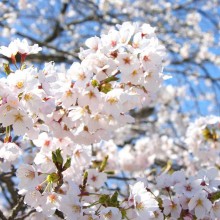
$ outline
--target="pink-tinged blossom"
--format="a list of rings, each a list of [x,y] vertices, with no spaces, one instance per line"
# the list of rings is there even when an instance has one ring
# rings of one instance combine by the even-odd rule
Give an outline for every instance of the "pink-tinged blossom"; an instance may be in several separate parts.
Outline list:
[[[98,220],[101,219],[97,216],[93,214],[87,214],[83,216],[82,216],[80,220]]]
[[[98,131],[99,130],[104,130],[102,131],[106,132],[105,127],[106,129],[109,125],[106,118],[108,117],[104,116],[103,116],[101,112],[98,112],[90,115],[90,119],[88,120],[88,124],[87,124],[89,131],[94,132]]]
[[[39,71],[37,75],[39,81],[40,89],[48,96],[53,96],[53,93],[52,88],[54,83],[58,80],[57,77],[55,63],[53,62],[48,62],[50,63],[45,63],[44,66],[43,70]]]
[[[149,220],[164,220],[164,216],[160,209],[158,208],[159,209],[152,212],[150,212],[150,216]]]
[[[99,37],[92,37],[90,38],[85,41],[85,45],[92,51],[89,52],[95,52],[99,49],[100,39]]]
[[[42,50],[43,49],[36,44],[35,44],[32,46],[29,45],[26,39],[24,39],[21,41],[20,39],[16,39],[10,43],[8,47],[2,46],[0,48],[0,53],[9,58],[11,58],[17,54],[19,52],[21,54],[29,55],[30,54],[35,54]]]
[[[159,189],[168,188],[172,185],[172,182],[171,175],[166,173],[164,173],[156,177],[157,186]]]
[[[131,184],[130,187],[130,192],[129,201],[129,205],[134,205],[136,213],[137,213],[138,217],[138,219],[142,220],[151,218],[150,217],[150,213],[153,211],[156,211],[158,208],[158,203],[153,197],[151,193],[146,190],[143,182],[138,182],[132,186]]]
[[[32,214],[25,219],[30,220],[61,220],[61,218],[55,215],[49,217],[43,213],[42,214],[42,210],[41,209],[37,209],[37,212],[32,213]]]
[[[37,88],[38,84],[38,80],[34,77],[36,77],[36,70],[32,68],[27,68],[29,69],[21,70],[16,70],[15,73],[11,73],[7,78],[7,82],[9,86],[14,92],[15,93],[18,95],[23,92],[25,91],[29,91],[33,89],[33,88]]]
[[[205,189],[213,191],[214,189],[214,191],[218,190],[218,186],[220,185],[220,179],[218,178],[216,177],[218,177],[218,173],[219,173],[218,169],[214,167],[211,167],[204,170],[205,169],[198,171],[197,177],[196,175],[197,178],[202,180],[201,183],[201,184]]]
[[[61,198],[62,198],[58,193],[52,192],[48,192],[50,193],[44,193],[41,198],[40,204],[41,204],[40,206],[42,210],[43,213],[47,216],[52,216],[57,208],[58,210],[61,204]]]
[[[172,181],[171,179],[172,182],[171,185],[174,186],[177,184],[181,184],[180,183],[182,184],[186,182],[185,172],[182,170],[178,171],[175,171],[171,176]]]
[[[88,70],[83,66],[79,63],[75,62],[76,63],[73,63],[68,71],[68,74],[73,78],[71,79],[75,82],[74,86],[76,87],[80,87],[85,88],[90,79],[90,78],[92,75],[92,73],[88,72]]]
[[[210,212],[210,214],[211,218],[216,219],[214,218],[220,219],[220,200],[216,200],[218,201],[215,201],[212,205]]]
[[[101,142],[94,145],[95,150],[96,148],[97,153],[96,158],[101,161],[106,156],[106,152],[108,152],[108,162],[106,166],[106,169],[109,170],[116,170],[118,167],[120,159],[118,161],[118,150],[117,146],[112,139],[108,141],[101,141]]]
[[[124,72],[121,76],[121,82],[124,83],[129,82],[133,84],[141,84],[144,80],[144,73],[142,69],[139,66],[135,69],[136,68],[130,69],[126,72]]]
[[[145,25],[144,23],[141,27],[141,32],[142,36],[148,38],[155,37],[155,32],[156,28],[151,26],[150,25],[145,23]]]
[[[201,193],[194,195],[191,199],[188,204],[189,210],[194,210],[195,212],[196,217],[199,219],[203,219],[210,210],[212,206],[212,203],[207,198],[207,197],[206,193]]]
[[[14,133],[16,135],[23,135],[27,132],[32,129],[33,125],[33,123],[31,119],[27,114],[25,111],[21,110],[15,110],[13,109],[7,112],[8,113],[2,114],[0,116],[0,122],[4,125],[2,126],[6,127],[10,125],[14,126],[13,127]]]
[[[134,202],[134,197],[139,194],[145,193],[146,191],[145,187],[146,187],[144,182],[143,181],[139,181],[133,185],[128,186],[130,187],[130,193],[129,200],[130,204],[133,204]]]
[[[201,179],[197,179],[192,181],[189,180],[184,183],[179,183],[174,186],[174,191],[179,194],[182,194],[189,198],[191,198],[197,194],[201,193],[203,188],[202,189],[201,183]]]
[[[101,218],[99,219],[104,220],[120,220],[122,219],[122,215],[119,209],[114,207],[106,207],[108,208],[103,208],[105,209],[101,210],[100,214]]]
[[[97,88],[91,86],[89,87],[88,87],[84,90],[82,92],[78,99],[78,105],[82,107],[84,107],[88,106],[88,109],[92,111],[91,112],[95,113],[100,111],[101,109],[101,103],[100,105],[101,100],[101,96]]]
[[[14,58],[14,57],[18,52],[18,48],[15,42],[14,41],[10,43],[8,47],[4,46],[1,46],[0,49],[0,53],[5,56],[9,58]]]
[[[134,35],[132,45],[134,54],[136,52],[140,53],[140,51],[141,53],[143,49],[145,49],[148,43],[148,40],[144,38],[143,40],[143,33],[139,32]]]
[[[43,172],[47,173],[55,171],[55,169],[56,169],[54,164],[52,160],[52,155],[51,151],[46,151],[43,147],[42,150],[36,154],[35,159],[34,157],[34,162],[38,167],[41,172]]]
[[[132,22],[125,22],[120,25],[116,25],[119,30],[120,37],[119,40],[122,45],[127,45],[129,42],[131,38],[135,32],[137,27],[136,25],[131,23]]]
[[[66,87],[68,88],[63,88],[65,89],[61,98],[62,106],[67,109],[68,108],[71,106],[76,104],[77,97],[78,93],[79,92],[75,90],[77,89]]]
[[[100,172],[95,169],[89,169],[87,170],[88,174],[87,183],[92,186],[96,188],[98,188],[102,187],[107,180],[107,174],[106,174],[102,172]]]
[[[122,107],[121,98],[123,95],[123,90],[121,89],[115,89],[107,93],[104,97],[105,102],[104,105],[104,109],[103,109],[107,114],[118,115],[119,112],[122,111]]]
[[[171,215],[172,218],[178,219],[180,216],[181,211],[182,209],[180,205],[179,200],[178,198],[172,198],[172,200],[169,199],[171,198],[166,197],[161,199],[163,199],[163,213],[166,215]]]
[[[37,45],[39,44],[35,44],[32,46],[29,45],[27,40],[25,39],[22,40],[22,41],[19,39],[17,39],[14,41],[17,46],[18,50],[19,53],[25,55],[33,54],[37,54],[38,52],[42,50],[42,48]]]
[[[218,133],[220,132],[219,123],[220,125],[220,117],[215,116],[211,115],[212,116],[201,117],[199,118],[189,125],[186,135],[186,139],[185,141],[190,150],[193,154],[194,158],[204,165],[214,166],[217,160],[218,161],[219,160],[220,146],[219,137]],[[212,136],[214,133],[218,135],[216,136]]]
[[[79,106],[75,106],[75,107],[70,108],[69,115],[68,115],[71,121],[73,121],[73,122],[82,118],[85,116],[86,116],[87,112],[87,109],[83,108]]]
[[[123,170],[132,171],[139,171],[144,170],[150,166],[152,164],[153,164],[155,158],[154,149],[154,145],[153,147],[152,142],[149,137],[148,139],[146,136],[146,138],[142,138],[136,141],[135,146],[127,145],[124,146],[123,149],[120,150],[119,155],[119,163]],[[134,165],[135,162],[135,167]]]
[[[70,145],[71,151],[72,149],[71,155],[72,153],[72,165],[82,167],[80,168],[84,168],[88,166],[88,163],[89,165],[92,157],[91,154],[92,154],[91,152],[91,148],[88,146],[76,145],[74,146]]]
[[[21,164],[18,168],[16,172],[16,176],[17,176],[19,180],[19,184],[18,187],[20,190],[24,189],[26,190],[31,189],[33,190],[39,183],[38,178],[38,174],[36,168],[34,166],[26,164]]]
[[[25,203],[43,213],[39,218],[47,218],[54,219],[55,209],[63,212],[66,219],[86,219],[87,215],[94,219],[105,219],[120,220],[122,217],[121,208],[94,205],[85,210],[86,205],[90,205],[98,200],[100,195],[110,193],[103,187],[107,179],[107,174],[96,169],[91,169],[92,154],[91,147],[86,145],[97,143],[101,140],[108,140],[114,130],[129,123],[133,123],[134,119],[128,115],[129,111],[137,107],[142,107],[144,101],[150,103],[162,82],[162,62],[164,58],[163,49],[159,44],[154,34],[154,28],[126,22],[121,25],[117,25],[117,29],[112,29],[105,35],[86,40],[87,49],[80,52],[81,63],[75,63],[67,70],[57,68],[53,62],[46,63],[42,71],[30,67],[14,71],[7,76],[7,80],[0,80],[1,95],[0,110],[0,121],[4,127],[13,126],[13,135],[25,135],[25,139],[37,145],[30,149],[32,158],[27,162],[35,165],[19,164],[17,171],[19,193],[25,195]],[[161,219],[161,214],[156,198],[146,188],[145,181],[139,181],[130,187],[130,197],[124,204],[127,216],[132,219]],[[138,159],[138,168],[146,169],[153,163],[155,156],[152,146],[145,150],[145,144],[152,141],[143,139],[135,143],[136,157],[132,157],[132,161],[128,166],[125,161],[130,152],[124,156],[124,167],[127,165],[132,171],[132,167]],[[62,172],[63,184],[57,191],[54,187],[58,180],[49,182],[47,177],[61,171],[55,165],[52,159],[52,151],[60,148],[64,162],[71,156],[71,166]],[[40,48],[36,45],[29,46],[27,40],[17,40],[6,50],[7,55],[12,58],[19,52],[23,62],[26,55],[39,52]],[[109,163],[115,159],[117,148],[116,145],[109,156]],[[83,175],[87,170],[88,174],[85,190],[82,186]],[[181,179],[178,175],[168,184],[179,184]],[[8,158],[14,158],[18,155],[13,155]],[[115,163],[116,169],[119,164]],[[54,190],[50,189],[51,184]]]
[[[37,190],[29,190],[25,195],[24,200],[25,204],[26,204],[32,207],[37,208],[39,207],[41,199],[41,193]]]
[[[122,75],[125,74],[129,74],[127,73],[132,72],[134,71],[140,67],[140,64],[138,59],[135,55],[127,53],[120,53],[117,58],[119,69],[121,71]]]
[[[82,207],[81,202],[80,204],[78,197],[77,199],[76,195],[65,195],[61,197],[60,205],[59,207],[60,211],[62,211],[66,217],[67,220],[75,219],[79,219],[83,216]]]
[[[153,211],[156,211],[158,208],[158,202],[153,198],[151,193],[146,191],[142,194],[139,194],[135,195],[134,200],[134,202],[135,210],[138,216],[138,219],[143,220],[144,220],[150,217],[150,213]]]
[[[162,70],[161,68],[162,60],[161,56],[155,53],[150,51],[151,52],[143,52],[141,55],[142,64],[145,71],[149,73],[150,72],[152,72],[153,74],[157,74],[156,73],[161,71]]]
[[[126,171],[135,171],[137,168],[137,166],[134,166],[134,163],[136,163],[136,158],[132,151],[131,146],[127,145],[126,144],[123,148],[123,149],[120,150],[119,155],[119,164],[121,168],[122,169]]]
[[[43,103],[46,101],[42,100],[45,98],[45,93],[41,90],[32,88],[34,89],[29,89],[25,91],[21,94],[20,95],[20,99],[21,97],[20,103],[24,108],[30,110],[28,111],[33,112],[37,115],[40,116],[42,112],[42,106],[46,105]]]
[[[53,140],[52,137],[51,137],[47,134],[49,133],[43,132],[39,134],[38,139],[34,140],[33,141],[34,144],[38,147],[42,149],[44,150],[42,151],[46,151],[51,150],[52,144],[53,144]],[[49,150],[46,150],[47,149]]]
[[[181,196],[178,196],[179,202],[180,203],[183,210],[187,210],[188,208],[188,204],[190,200],[191,199],[183,195],[179,195]]]
[[[118,49],[120,45],[119,38],[120,36],[118,31],[111,29],[113,30],[110,30],[108,34],[104,35],[101,36],[101,40],[102,44],[106,49],[107,47],[110,51],[114,51]]]
[[[13,161],[17,159],[18,157],[22,155],[22,151],[20,147],[16,144],[14,143],[10,143],[11,142],[7,143],[0,143],[0,158],[2,158],[7,161]]]

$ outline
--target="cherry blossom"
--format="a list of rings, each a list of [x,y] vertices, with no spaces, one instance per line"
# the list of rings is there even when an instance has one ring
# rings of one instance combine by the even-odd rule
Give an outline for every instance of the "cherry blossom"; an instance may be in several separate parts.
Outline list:
[[[16,40],[11,42],[8,47],[1,46],[1,54],[12,59],[12,67],[5,65],[6,78],[0,80],[0,119],[2,134],[0,145],[0,167],[2,179],[7,178],[8,173],[17,178],[14,183],[17,188],[22,207],[26,210],[31,210],[26,219],[110,219],[114,220],[127,219],[192,219],[219,218],[219,173],[218,169],[219,153],[219,117],[215,116],[203,117],[190,124],[186,133],[188,118],[179,119],[179,115],[184,114],[176,104],[177,95],[182,96],[186,95],[185,88],[175,88],[168,86],[162,92],[158,92],[165,78],[163,72],[164,64],[166,60],[165,49],[155,34],[156,29],[147,24],[125,22],[108,30],[99,37],[93,37],[88,39],[85,44],[87,48],[80,47],[78,62],[74,62],[67,68],[56,66],[54,62],[45,63],[43,67],[36,68],[24,62],[29,55],[38,53],[42,49],[37,45],[30,46],[27,40]],[[123,135],[123,126],[131,126],[131,131],[137,122],[130,114],[134,114],[146,105],[158,112],[157,116],[152,116],[142,129],[141,137],[126,141]],[[200,21],[200,15],[190,14],[186,18],[189,26],[194,25]],[[121,143],[127,143],[119,150],[120,144],[113,143],[114,136],[118,131]],[[198,170],[197,161],[202,162],[206,169]],[[170,158],[163,166],[157,165],[164,159]],[[19,53],[21,57],[19,66],[15,56]],[[123,181],[119,188],[114,180]],[[175,122],[175,126],[166,126],[171,122]],[[165,106],[170,107],[170,111],[165,111]],[[187,148],[191,151],[192,155],[188,155]],[[182,51],[183,58],[186,52]],[[155,124],[151,126],[153,119]]]

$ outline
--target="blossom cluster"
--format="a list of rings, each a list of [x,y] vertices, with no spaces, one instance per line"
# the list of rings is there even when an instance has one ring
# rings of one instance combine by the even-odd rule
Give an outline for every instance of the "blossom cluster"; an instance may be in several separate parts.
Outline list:
[[[5,56],[12,59],[12,62],[16,62],[15,56],[19,53],[21,56],[22,61],[24,61],[26,56],[32,54],[36,54],[43,49],[36,44],[35,44],[32,46],[29,45],[27,40],[25,39],[24,38],[21,42],[19,39],[17,39],[10,43],[8,47],[2,46],[0,48],[0,53]]]
[[[187,130],[186,137],[186,141],[187,145],[189,148],[190,152],[192,152],[195,161],[199,161],[202,164],[210,166],[214,166],[218,164],[219,164],[220,160],[219,153],[220,155],[220,117],[216,116],[209,116],[205,117],[201,117],[196,120],[192,123],[191,124]]]
[[[156,94],[163,80],[163,62],[165,58],[164,49],[155,35],[155,29],[148,24],[140,25],[127,22],[120,25],[100,37],[92,37],[85,42],[87,49],[81,48],[79,56],[82,62],[75,62],[65,71],[58,70],[53,62],[46,63],[42,71],[32,66],[27,66],[25,62],[29,54],[35,54],[42,49],[37,45],[29,46],[27,41],[18,39],[10,43],[8,47],[0,47],[0,53],[11,59],[13,65],[5,64],[4,66],[7,77],[0,79],[0,122],[4,131],[4,137],[0,144],[1,171],[6,172],[11,165],[16,168],[16,176],[19,182],[17,188],[25,203],[36,212],[30,215],[27,219],[52,219],[87,220],[156,219],[191,219],[220,218],[220,203],[218,170],[214,167],[206,171],[200,171],[195,177],[187,177],[183,170],[170,173],[166,170],[157,177],[149,180],[135,178],[136,182],[129,184],[129,195],[124,195],[114,189],[113,194],[108,185],[114,185],[108,180],[114,176],[114,169],[118,172],[121,170],[133,172],[143,170],[152,165],[155,158],[155,149],[162,145],[167,146],[172,145],[172,141],[165,136],[161,139],[157,134],[151,139],[147,137],[136,141],[134,148],[127,144],[119,153],[116,145],[110,139],[113,131],[135,120],[128,114],[130,110],[147,105],[151,106],[155,102]],[[209,122],[200,132],[205,140],[218,141],[219,131],[219,124]],[[109,152],[106,156],[105,148]]]
[[[30,165],[23,165],[18,168],[17,175],[20,180],[19,187],[27,191],[25,195],[25,202],[29,205],[35,208],[42,213],[40,217],[47,216],[52,216],[56,209],[62,211],[67,217],[67,219],[102,219],[108,220],[135,219],[145,220],[148,219],[160,220],[167,219],[194,219],[195,216],[198,219],[216,219],[220,218],[220,202],[218,188],[220,181],[217,177],[219,172],[215,167],[208,170],[200,170],[195,177],[187,178],[183,170],[174,172],[173,174],[163,173],[156,178],[156,183],[157,190],[151,190],[151,183],[148,183],[146,178],[138,180],[136,183],[130,185],[130,196],[122,200],[117,193],[111,194],[104,190],[103,186],[106,179],[106,174],[92,169],[88,169],[87,184],[85,187],[72,183],[64,186],[57,192],[48,192],[40,193],[42,189],[43,184],[37,185],[43,180],[42,175],[36,172],[36,168]],[[52,185],[57,177],[51,175],[46,177],[48,185],[50,180]]]
[[[145,24],[141,26],[126,22],[114,29],[110,30],[108,34],[88,39],[86,43],[87,49],[82,49],[79,56],[83,62],[74,62],[67,71],[58,72],[53,62],[47,63],[42,71],[32,66],[26,66],[25,61],[29,54],[38,53],[41,49],[37,45],[29,46],[26,40],[16,40],[10,43],[8,47],[1,46],[0,53],[9,58],[17,69],[13,70],[8,64],[4,65],[7,78],[0,78],[0,95],[1,99],[0,108],[0,122],[5,129],[5,139],[1,144],[0,157],[10,164],[18,164],[17,176],[20,181],[18,187],[20,195],[25,195],[25,203],[48,216],[52,216],[56,209],[62,211],[69,219],[73,218],[73,213],[87,216],[82,205],[90,204],[95,198],[88,197],[88,201],[83,196],[91,191],[95,195],[98,188],[102,187],[108,176],[104,171],[104,167],[93,168],[91,164],[91,150],[88,145],[98,142],[103,139],[109,139],[112,131],[134,120],[128,115],[128,111],[137,107],[141,107],[143,103],[150,103],[154,98],[156,92],[160,86],[163,79],[162,64],[164,57],[164,47],[160,45],[152,27]],[[24,155],[29,144],[33,145],[33,158]],[[26,163],[20,164],[16,161],[22,156]],[[20,56],[20,68],[18,64],[18,56]],[[17,142],[13,141],[19,137]],[[95,213],[100,216],[99,212]]]
[[[154,33],[154,29],[148,25],[139,26],[128,23],[124,23],[116,29],[110,30],[108,34],[104,35],[100,38],[96,37],[88,39],[85,44],[90,48],[85,50],[81,49],[80,56],[82,63],[76,62],[65,72],[60,73],[56,71],[54,63],[47,63],[42,71],[32,67],[18,69],[10,72],[7,78],[1,79],[0,84],[2,101],[1,102],[1,113],[0,121],[4,127],[12,125],[15,135],[26,135],[31,139],[36,138],[41,130],[53,132],[54,136],[58,137],[68,136],[76,143],[91,144],[110,137],[110,132],[134,120],[127,114],[129,110],[137,107],[141,107],[144,102],[151,102],[163,79],[162,70],[162,62],[164,58],[164,49],[159,43]],[[16,52],[20,44],[24,46],[26,55],[40,50],[36,47],[26,46],[26,41],[22,41],[16,40],[7,47],[1,47],[0,51],[3,55],[12,56],[14,61],[14,52],[11,47],[16,48]],[[46,124],[42,129],[42,123]]]
[[[193,177],[187,178],[183,170],[177,171],[171,174],[163,173],[156,178],[157,189],[160,190],[160,193],[156,192],[152,192],[148,185],[142,181],[135,183],[135,185],[131,186],[131,193],[129,199],[134,204],[136,213],[138,217],[137,219],[156,219],[160,220],[165,219],[194,219],[195,217],[198,219],[218,219],[220,216],[220,200],[216,198],[215,192],[217,192],[220,181],[217,177],[218,175],[218,170],[216,168],[212,168],[208,170],[200,170],[197,175]]]

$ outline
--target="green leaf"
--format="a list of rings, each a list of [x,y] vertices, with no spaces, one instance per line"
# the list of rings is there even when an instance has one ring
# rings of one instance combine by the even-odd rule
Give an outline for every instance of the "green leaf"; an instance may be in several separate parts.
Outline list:
[[[12,72],[10,68],[9,64],[5,63],[3,63],[4,70],[6,74],[7,75],[8,75]]]
[[[210,200],[213,202],[219,199],[220,199],[220,191],[219,191],[212,193],[210,197]]]
[[[109,205],[113,207],[119,207],[118,194],[117,190],[116,192],[113,192],[115,193],[111,196],[110,200],[110,204]]]
[[[91,82],[91,83],[93,87],[97,87],[99,84],[97,80],[93,79]]]
[[[112,85],[109,83],[105,83],[101,85],[100,91],[106,94],[110,91],[112,90]]]
[[[105,194],[103,195],[101,195],[99,199],[99,203],[103,205],[108,205],[110,200],[110,196]]]
[[[61,150],[59,149],[58,149],[54,152],[53,150],[52,154],[52,158],[53,162],[54,163],[58,170],[62,170],[63,162],[63,158],[61,154]]]
[[[102,172],[103,172],[107,164],[108,159],[108,155],[107,157],[106,155],[100,166],[99,171]]]
[[[123,209],[121,210],[122,218],[123,219],[127,218],[126,217],[126,213],[127,214],[125,209]]]
[[[62,170],[64,171],[70,167],[71,165],[71,158],[67,158],[67,159],[64,165]]]
[[[57,161],[57,159],[56,154],[53,150],[52,155],[52,160],[55,165]]]
[[[114,81],[118,81],[116,80],[120,79],[115,76],[111,76],[104,80],[105,83],[108,83]]]
[[[103,172],[109,175],[114,175],[115,173],[115,171],[109,170],[110,171],[105,171]]]
[[[59,163],[62,167],[63,162],[63,158],[61,154],[61,150],[59,149],[56,150],[57,163]]]

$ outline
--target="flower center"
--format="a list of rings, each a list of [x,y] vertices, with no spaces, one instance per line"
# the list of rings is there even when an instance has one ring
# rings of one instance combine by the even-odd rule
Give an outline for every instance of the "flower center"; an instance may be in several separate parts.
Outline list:
[[[35,177],[35,173],[32,171],[29,170],[25,172],[25,177],[27,177],[29,179],[34,179]]]
[[[49,194],[49,199],[51,203],[55,203],[57,199],[57,196],[55,194],[51,194],[50,196]]]
[[[118,102],[118,99],[115,97],[111,97],[107,100],[110,104],[114,104]]]
[[[72,205],[72,209],[74,213],[80,213],[81,211],[81,207],[78,205]]]
[[[18,81],[20,82],[17,82],[16,86],[19,90],[20,89],[24,87],[24,83],[22,81]]]
[[[14,121],[17,122],[18,121],[22,122],[23,121],[23,117],[25,117],[19,113],[15,115],[14,116]]]
[[[106,217],[104,218],[111,219],[112,217],[112,211],[110,211],[104,215]]]

